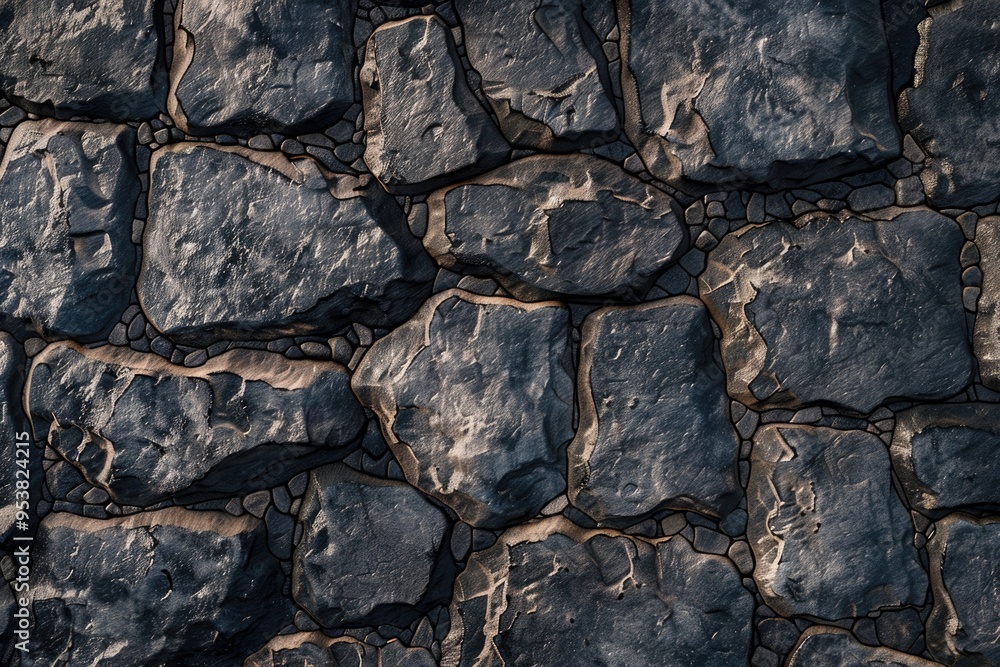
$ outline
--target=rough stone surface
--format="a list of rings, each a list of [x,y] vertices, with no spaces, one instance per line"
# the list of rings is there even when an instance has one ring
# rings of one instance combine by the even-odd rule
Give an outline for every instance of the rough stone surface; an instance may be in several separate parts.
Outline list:
[[[991,0],[968,0],[933,9],[931,18],[922,24],[921,45],[917,52],[917,71],[913,87],[903,92],[900,105],[902,126],[914,136],[928,154],[927,167],[921,176],[929,201],[940,206],[973,206],[1000,198],[1000,184],[995,176],[995,165],[1000,159],[1000,126],[996,120],[1000,112],[1000,32],[996,22],[996,4]]]
[[[976,246],[980,255],[979,266],[982,272],[982,287],[977,306],[977,313],[974,331],[974,349],[983,383],[994,390],[1000,390],[1000,217],[990,216],[977,221],[975,234]]]
[[[175,29],[171,96],[169,100],[171,114],[182,129],[197,134],[221,131],[248,135],[263,129],[279,132],[322,127],[331,123],[355,101],[353,80],[355,51],[352,41],[355,1],[347,0],[332,3],[321,0],[280,0],[262,3],[251,0],[228,1],[224,8],[211,0],[183,0],[174,15]]]
[[[33,361],[27,389],[35,434],[80,469],[89,482],[105,490],[116,502],[144,507],[180,494],[191,498],[228,497],[238,492],[276,485],[315,464],[348,454],[347,445],[360,436],[365,421],[363,411],[351,393],[346,368],[332,362],[294,361],[265,351],[233,350],[193,369],[172,365],[157,355],[106,346],[87,350],[70,343],[51,345]]]
[[[742,493],[737,474],[740,440],[728,418],[729,400],[725,393],[724,375],[713,358],[714,338],[705,307],[693,297],[678,297],[633,307],[601,309],[590,315],[583,325],[578,380],[580,424],[569,450],[569,497],[575,505],[597,521],[628,520],[629,525],[658,509],[695,510],[720,518],[736,507]]]
[[[491,118],[464,81],[461,64],[450,33],[445,25],[436,17],[415,17],[384,25],[375,31],[369,41],[361,76],[365,113],[366,144],[365,163],[391,192],[421,192],[501,164],[508,156],[510,148]]]
[[[600,42],[585,17],[582,0],[546,0],[536,3],[520,3],[503,0],[458,0],[456,8],[463,25],[466,49],[471,63],[483,78],[483,90],[495,111],[505,134],[514,144],[547,150],[586,147],[614,140],[619,134],[618,116],[611,93],[611,85]]]
[[[787,667],[933,667],[939,664],[920,657],[883,647],[871,647],[860,643],[847,630],[824,626],[813,626],[805,632],[791,654]]]
[[[13,337],[4,332],[0,332],[0,406],[2,406],[5,428],[0,434],[0,459],[6,462],[8,469],[0,479],[0,543],[6,542],[14,528],[17,519],[18,499],[17,479],[30,480],[41,473],[38,464],[39,453],[33,448],[18,454],[18,435],[28,431],[28,426],[21,407],[25,362],[23,349]],[[22,510],[32,509],[30,501],[21,494]],[[6,588],[0,583],[0,589]]]
[[[942,399],[961,391],[971,380],[973,363],[967,339],[959,260],[963,239],[957,224],[929,210],[905,210],[889,220],[866,221],[851,216],[842,221],[831,217],[804,219],[797,225],[782,222],[745,227],[728,235],[709,256],[707,269],[699,279],[701,295],[722,330],[722,353],[731,396],[752,407],[797,407],[818,402],[866,414],[889,398]]]
[[[29,321],[39,333],[51,337],[71,337],[86,341],[105,337],[128,305],[135,269],[135,249],[131,241],[132,219],[141,188],[134,160],[136,132],[127,126],[44,121],[24,122],[14,130],[0,166],[0,321]]]
[[[433,266],[407,228],[402,210],[374,183],[351,177],[326,179],[310,158],[291,162],[276,154],[181,143],[155,152],[151,166],[150,216],[143,239],[144,260],[138,283],[139,300],[153,327],[174,340],[208,343],[223,337],[265,339],[291,334],[334,333],[342,325],[356,321],[371,326],[388,326],[406,319],[429,291]],[[192,220],[191,210],[202,213]]]
[[[296,602],[324,627],[335,628],[356,625],[392,623],[404,628],[417,617],[419,610],[447,601],[454,569],[447,560],[450,523],[446,515],[418,491],[406,483],[368,477],[339,464],[312,470],[299,519],[303,528],[303,539],[294,552],[293,593]]]
[[[934,604],[927,622],[927,646],[932,655],[942,663],[961,667],[1000,664],[1000,637],[995,630],[1000,624],[1000,522],[996,518],[977,520],[963,514],[954,514],[936,523],[934,536],[928,543],[931,583]]]
[[[989,509],[1000,509],[1000,404],[966,404],[962,405],[933,405],[921,406],[897,414],[891,449],[894,467],[902,483],[911,506],[924,511],[940,514],[950,509],[979,506]]]
[[[280,596],[283,577],[277,560],[267,551],[263,524],[249,515],[237,518],[215,512],[197,512],[173,508],[124,518],[95,520],[64,513],[52,513],[42,522],[33,549],[32,593],[35,624],[29,664],[122,667],[168,664],[242,665],[233,655],[252,653],[280,628],[290,612]]]
[[[258,652],[248,657],[243,667],[434,667],[438,664],[427,649],[406,647],[395,639],[380,647],[373,646],[349,637],[332,638],[317,632],[278,636]]]
[[[766,425],[756,432],[747,494],[749,518],[747,536],[757,561],[754,578],[767,605],[785,616],[806,614],[831,620],[862,616],[881,608],[907,605],[922,606],[928,582],[913,544],[913,527],[906,509],[893,490],[889,457],[882,440],[870,433],[797,425]]]
[[[493,529],[531,517],[565,489],[565,445],[572,437],[573,380],[570,372],[569,310],[557,302],[526,304],[500,297],[485,297],[450,289],[431,298],[409,322],[373,344],[351,380],[355,393],[378,415],[384,433],[409,482],[451,507],[463,521],[480,528]]]
[[[65,118],[82,113],[116,121],[148,118],[163,110],[166,80],[160,43],[162,31],[162,0],[91,0],[68,3],[64,0],[1,0],[0,5],[0,89],[31,111]]]
[[[568,156],[534,156],[516,162],[469,181],[434,193],[428,198],[429,218],[424,244],[436,261],[446,268],[493,276],[516,297],[530,301],[555,295],[574,300],[641,299],[663,269],[678,260],[687,247],[680,208],[671,197],[633,177],[614,164],[592,156]]]
[[[712,184],[737,186],[758,183],[775,187],[825,178],[891,160],[900,153],[900,137],[889,91],[891,68],[879,0],[832,0],[822,3],[800,0],[761,4],[750,0],[618,0],[627,133],[651,172],[668,181],[693,186]]]
[[[753,596],[741,586],[737,569],[723,557],[696,553],[688,542],[680,537],[649,541],[608,531],[586,531],[559,517],[508,530],[492,548],[472,555],[468,568],[459,576],[451,609],[451,632],[444,642],[442,665],[522,666],[631,665],[660,664],[667,655],[672,665],[715,666],[746,664],[750,645]]]

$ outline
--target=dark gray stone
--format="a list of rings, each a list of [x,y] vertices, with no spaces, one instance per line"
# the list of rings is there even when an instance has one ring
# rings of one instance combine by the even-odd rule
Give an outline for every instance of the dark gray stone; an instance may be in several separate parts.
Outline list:
[[[500,297],[487,297],[450,289],[431,298],[411,320],[377,342],[368,351],[351,380],[356,395],[379,416],[383,432],[409,482],[451,507],[462,520],[477,528],[496,529],[531,517],[565,489],[565,445],[573,437],[572,418],[573,385],[569,342],[570,310],[556,302],[526,304]]]
[[[742,494],[737,469],[741,441],[729,420],[729,399],[725,392],[724,375],[713,358],[714,338],[704,304],[691,297],[676,297],[634,307],[601,309],[588,316],[583,325],[578,380],[580,424],[568,450],[569,468],[568,490],[571,502],[597,521],[626,522],[626,526],[661,509],[694,510],[719,518],[734,510]]]
[[[0,0],[0,89],[30,111],[65,118],[82,113],[120,122],[148,118],[163,110],[167,85],[162,48],[159,43],[162,33],[162,0],[91,0],[71,3],[64,0]]]
[[[990,216],[979,219],[975,228],[975,240],[980,256],[979,267],[982,272],[982,288],[977,304],[977,312],[974,330],[974,351],[979,363],[979,369],[983,384],[992,389],[1000,391],[1000,217]]]
[[[921,406],[897,414],[891,449],[894,466],[912,507],[939,516],[949,509],[976,506],[995,509],[1000,508],[1000,404],[962,404]]]
[[[511,2],[507,0],[458,0],[455,7],[462,21],[466,49],[471,65],[483,78],[483,90],[493,107],[505,135],[515,144],[546,150],[590,147],[617,139],[620,129],[605,57],[601,50],[601,42],[585,18],[582,0],[546,0],[530,3]]]
[[[41,452],[34,447],[29,432],[29,425],[21,407],[25,372],[25,356],[21,345],[8,333],[0,331],[0,408],[3,418],[3,427],[0,431],[0,460],[4,461],[7,469],[0,477],[0,543],[5,543],[14,531],[19,511],[23,512],[20,520],[25,520],[25,515],[33,519],[35,506],[33,501],[37,500],[42,473],[41,464]],[[29,485],[30,498],[25,496],[22,482],[22,494],[18,494],[18,480],[26,480]],[[16,446],[19,441],[30,443],[28,448]],[[28,531],[18,531],[23,537]]]
[[[293,558],[292,590],[295,601],[321,625],[328,628],[367,625],[390,624],[405,628],[416,619],[420,610],[448,601],[454,570],[450,557],[450,523],[446,515],[418,491],[406,483],[369,477],[339,464],[313,469],[299,517],[303,530],[303,540],[296,546]]]
[[[560,157],[539,155],[520,160],[472,180],[434,193],[428,198],[429,218],[424,244],[436,261],[446,268],[495,277],[513,295],[524,300],[536,300],[555,295],[574,300],[641,299],[668,265],[678,260],[687,247],[681,209],[673,198],[633,177],[614,164],[592,156],[578,155]]]
[[[709,257],[708,266],[700,278],[700,293],[722,331],[722,351],[730,395],[753,408],[794,408],[823,402],[865,415],[890,398],[941,399],[959,393],[972,379],[973,363],[967,339],[959,260],[963,239],[958,224],[926,209],[900,210],[889,220],[868,221],[857,218],[805,217],[795,225],[783,222],[746,227],[727,235]]]
[[[278,561],[267,550],[263,523],[247,515],[237,518],[218,512],[195,512],[177,507],[123,518],[95,520],[64,513],[49,514],[42,522],[33,548],[32,592],[35,626],[25,664],[124,667],[193,664],[236,667],[292,617],[290,605],[280,597],[283,578]]]
[[[628,537],[611,531],[586,531],[559,517],[507,530],[492,548],[472,555],[467,569],[458,577],[451,609],[451,632],[442,644],[443,664],[521,667],[575,667],[581,665],[660,665],[666,658],[671,665],[728,666],[747,663],[752,632],[753,596],[740,585],[740,577],[734,566],[721,556],[699,554],[681,537],[652,540]]]
[[[331,334],[352,321],[372,326],[390,326],[406,319],[429,292],[434,275],[433,265],[408,229],[402,209],[370,178],[324,176],[315,162],[307,158],[290,162],[279,153],[180,143],[155,152],[151,166],[150,215],[143,238],[143,264],[137,289],[145,314],[156,329],[176,341],[206,344],[222,338],[272,339],[286,335]]]
[[[109,346],[89,350],[67,343],[51,345],[33,361],[27,390],[35,433],[80,470],[91,484],[103,489],[119,504],[147,506],[179,494],[193,502],[214,497],[228,497],[257,488],[268,488],[284,482],[304,469],[348,454],[348,445],[360,436],[365,420],[363,411],[350,391],[347,369],[331,362],[294,362],[274,353],[240,349],[221,354],[195,370],[173,365],[158,356]]]
[[[842,431],[829,428],[795,425],[768,425],[758,429],[754,439],[747,493],[749,518],[747,536],[757,561],[754,578],[766,604],[781,615],[809,615],[831,620],[863,616],[881,608],[924,604],[928,582],[913,544],[914,529],[906,509],[893,490],[889,455],[879,437],[863,431]]]
[[[922,658],[884,647],[873,647],[862,644],[855,639],[849,631],[838,628],[825,626],[813,626],[805,632],[786,663],[787,667],[933,667],[940,664]]]
[[[434,667],[438,664],[428,650],[421,648],[410,648],[403,645],[397,640],[392,640],[379,648],[347,636],[332,638],[316,631],[277,636],[260,650],[247,658],[243,667]]]
[[[1000,519],[977,519],[961,514],[953,514],[936,523],[934,535],[928,543],[931,582],[934,604],[926,624],[928,650],[939,662],[960,667],[983,667],[1000,664],[1000,636],[996,633],[1000,624]]]
[[[450,32],[440,19],[433,16],[421,16],[381,26],[370,37],[361,74],[366,134],[365,162],[380,181],[392,192],[408,193],[425,191],[499,165],[507,158],[510,148],[493,121],[468,87]]]
[[[957,206],[968,207],[992,201],[1000,197],[1000,182],[996,177],[995,166],[1000,159],[1000,125],[995,121],[1000,113],[1000,27],[996,22],[997,5],[993,0],[968,0],[933,9],[931,19],[924,23],[913,87],[903,92],[900,102],[901,124],[917,141],[928,155],[921,177],[929,200],[936,206]]]
[[[889,161],[900,154],[900,137],[890,93],[891,67],[879,0],[831,0],[821,3],[803,0],[761,3],[750,0],[618,0],[626,109],[626,132],[650,171],[664,180],[690,188],[760,184],[779,187],[820,180]]]
[[[141,190],[134,159],[136,133],[132,128],[116,125],[44,121],[24,122],[14,130],[0,166],[0,321],[29,321],[38,332],[48,337],[71,337],[84,341],[104,339],[127,307],[134,279],[135,248],[131,240],[133,213]]]
[[[215,134],[225,132],[250,136],[262,130],[284,132],[326,127],[354,103],[354,48],[352,40],[355,0],[342,0],[332,3],[322,0],[272,0],[263,4],[252,0],[231,0],[222,8],[211,0],[181,0],[175,16],[170,112],[179,128],[195,134]]]

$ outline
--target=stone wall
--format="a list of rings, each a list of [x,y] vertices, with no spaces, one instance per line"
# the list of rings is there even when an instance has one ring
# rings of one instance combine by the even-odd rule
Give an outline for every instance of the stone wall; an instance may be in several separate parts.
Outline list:
[[[0,0],[0,449],[0,504],[2,660],[14,665],[691,666],[1000,665],[1000,18],[1000,0],[534,0]]]

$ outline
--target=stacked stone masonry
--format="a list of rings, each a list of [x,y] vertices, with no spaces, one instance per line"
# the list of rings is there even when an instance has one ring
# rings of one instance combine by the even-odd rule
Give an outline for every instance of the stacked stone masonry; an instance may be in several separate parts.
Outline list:
[[[0,572],[0,664],[29,666],[688,667],[1000,666],[1000,0],[228,0],[0,0]],[[31,536],[29,653],[21,649],[17,549]]]

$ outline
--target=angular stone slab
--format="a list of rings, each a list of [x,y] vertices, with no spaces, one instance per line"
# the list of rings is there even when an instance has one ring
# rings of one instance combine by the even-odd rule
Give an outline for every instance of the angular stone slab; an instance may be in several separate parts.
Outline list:
[[[484,297],[458,290],[448,290],[431,297],[411,320],[377,342],[368,351],[352,377],[352,387],[363,403],[378,415],[385,436],[410,483],[451,507],[463,521],[480,528],[495,529],[535,516],[542,507],[565,490],[565,446],[573,436],[572,419],[573,384],[569,342],[569,309],[555,301],[527,304],[500,297]]]
[[[433,265],[408,229],[402,209],[376,183],[350,177],[325,177],[311,158],[290,162],[279,154],[196,144],[178,144],[156,151],[151,164],[150,212],[143,240],[143,264],[138,283],[139,300],[152,326],[176,341],[206,344],[221,338],[267,339],[290,335],[333,333],[347,323],[360,322],[369,326],[391,326],[408,318],[427,294],[434,276]]]
[[[891,449],[893,464],[912,507],[939,516],[949,509],[978,506],[984,509],[1000,509],[1000,405],[990,404],[922,405],[897,414]]]
[[[36,113],[64,118],[82,114],[117,121],[151,118],[163,110],[167,87],[162,48],[162,0],[92,0],[68,3],[63,0],[0,0],[0,89],[19,104]]]
[[[977,303],[977,312],[974,330],[974,350],[983,384],[994,390],[1000,390],[1000,217],[991,216],[982,218],[977,222],[975,240],[980,256],[979,266],[982,272],[982,284],[980,296]]]
[[[940,662],[961,667],[1000,664],[1000,637],[995,630],[1000,624],[1000,522],[996,518],[976,519],[964,514],[953,514],[934,524],[935,532],[928,545],[933,606],[926,624],[928,650]]]
[[[40,334],[50,337],[71,337],[85,342],[105,337],[128,305],[135,273],[135,248],[131,240],[133,216],[141,188],[135,163],[136,131],[127,126],[42,120],[22,122],[14,130],[0,166],[0,321],[29,321]]]
[[[430,652],[423,648],[406,647],[397,640],[391,640],[383,646],[379,647],[364,643],[348,636],[332,638],[319,632],[302,632],[289,635],[280,635],[271,640],[266,646],[246,659],[242,667],[436,667],[437,663]]]
[[[914,547],[914,529],[907,510],[893,490],[889,457],[884,444],[877,436],[863,431],[849,431],[798,425],[765,425],[755,433],[747,495],[749,520],[746,533],[757,562],[753,577],[766,603],[780,615],[809,615],[831,620],[864,616],[883,607],[922,606],[927,592],[927,578]]]
[[[50,345],[34,360],[26,387],[35,434],[81,470],[89,482],[103,489],[119,504],[147,506],[180,494],[191,502],[212,497],[229,497],[257,488],[270,488],[315,465],[345,456],[364,426],[365,415],[350,390],[347,369],[333,362],[293,361],[275,353],[238,349],[210,359],[205,365],[192,369],[173,365],[156,355],[107,346],[89,350],[69,343]]]
[[[527,301],[557,296],[573,300],[641,300],[665,267],[678,260],[688,245],[680,207],[673,198],[633,177],[614,164],[592,156],[538,156],[523,159],[461,184],[435,192],[428,198],[429,218],[424,245],[439,264],[449,269],[494,277],[515,296]]]
[[[473,554],[465,571],[458,577],[451,609],[451,632],[442,644],[443,665],[574,667],[578,665],[656,665],[668,655],[670,664],[720,667],[747,663],[752,632],[753,596],[741,586],[738,570],[724,557],[696,553],[682,536],[651,541],[608,531],[587,531],[559,516],[507,530],[493,547]]]
[[[601,49],[601,42],[585,18],[582,0],[546,0],[536,3],[520,3],[503,0],[458,0],[456,9],[462,22],[465,46],[471,65],[483,77],[483,90],[497,115],[504,133],[514,144],[545,150],[583,148],[617,139],[620,129],[605,57]]]
[[[279,0],[263,3],[246,0],[228,1],[224,8],[210,0],[183,0],[173,15],[175,24],[171,80],[170,113],[179,127],[192,134],[216,134],[222,132],[246,135],[261,131],[284,132],[322,128],[330,124],[354,103],[354,60],[353,29],[356,1],[347,0],[331,3],[324,0]]]
[[[388,624],[406,627],[416,619],[420,610],[448,601],[454,570],[449,551],[450,522],[447,516],[421,493],[406,483],[369,477],[338,464],[312,470],[299,518],[304,535],[293,555],[292,589],[294,600],[325,628]]]
[[[651,173],[668,182],[691,189],[760,184],[776,188],[839,176],[893,159],[900,154],[900,137],[891,96],[891,66],[879,0],[831,0],[820,4],[806,0],[785,0],[763,4],[744,0],[700,0],[677,2],[670,0],[619,0],[623,89],[626,106],[626,132]]]
[[[932,8],[930,20],[924,22],[913,88],[904,91],[900,105],[902,127],[915,137],[929,157],[920,176],[928,198],[936,207],[971,207],[996,200],[1000,195],[1000,182],[996,177],[996,165],[1000,159],[1000,128],[996,121],[1000,108],[1000,81],[996,75],[1000,66],[1000,26],[996,24],[997,6],[990,0],[969,0],[965,2]]]
[[[31,645],[31,664],[98,665],[116,667],[156,664],[207,664],[236,667],[290,619],[290,606],[281,596],[283,577],[278,560],[267,551],[264,524],[248,514],[238,518],[219,512],[195,512],[178,507],[121,518],[97,520],[64,513],[49,514],[42,522],[32,552],[32,593],[35,624]]]
[[[929,210],[894,210],[889,220],[866,221],[849,215],[843,221],[830,217],[803,218],[795,225],[783,222],[746,227],[727,235],[710,254],[707,267],[699,280],[700,293],[722,331],[722,351],[730,395],[755,409],[830,404],[865,415],[892,397],[935,400],[946,398],[962,390],[972,379],[973,362],[968,345],[959,260],[964,238],[955,222]]]
[[[834,627],[822,626],[813,626],[805,631],[790,656],[787,667],[935,667],[939,663],[884,647],[875,647],[864,645],[857,641],[849,631]]]
[[[492,119],[469,88],[450,31],[441,20],[433,16],[420,16],[380,26],[369,39],[361,77],[365,114],[366,143],[365,162],[386,188],[395,193],[418,193],[486,170],[504,162],[511,150]]]
[[[743,492],[738,480],[739,438],[729,419],[729,399],[725,392],[724,375],[712,356],[715,340],[704,304],[692,297],[676,297],[637,306],[600,309],[587,317],[582,328],[578,383],[580,426],[568,450],[569,464],[568,492],[571,503],[598,521],[625,521],[627,526],[660,509],[693,510],[720,518],[736,507]]]

